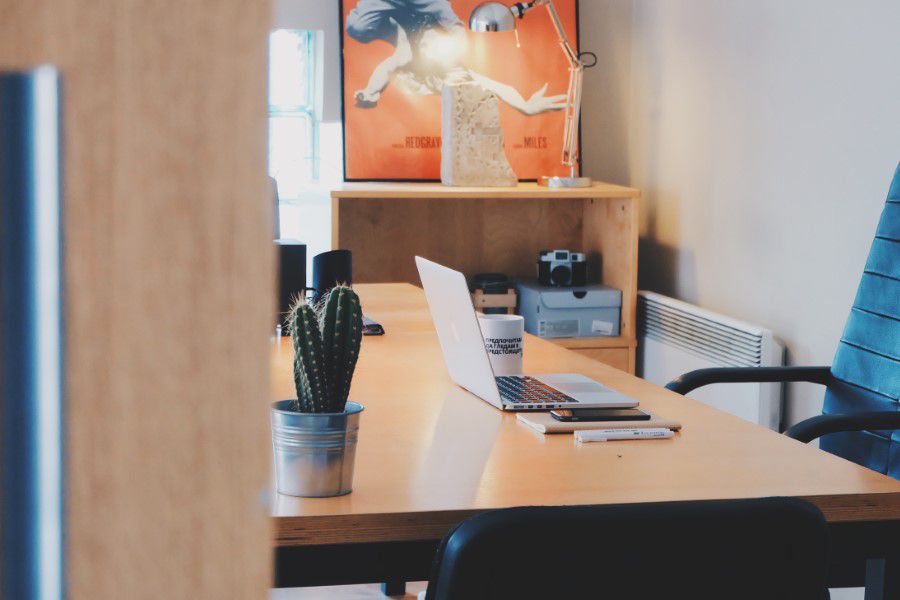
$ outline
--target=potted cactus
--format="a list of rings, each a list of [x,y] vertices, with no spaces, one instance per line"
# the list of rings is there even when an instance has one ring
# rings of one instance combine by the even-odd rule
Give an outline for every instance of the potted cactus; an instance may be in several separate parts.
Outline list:
[[[272,403],[271,413],[277,489],[280,493],[297,496],[318,497],[342,495],[351,492],[357,434],[362,405],[347,400],[360,348],[362,329],[362,312],[357,294],[348,286],[336,286],[316,305],[298,297],[287,316],[295,354],[293,367],[297,398]]]

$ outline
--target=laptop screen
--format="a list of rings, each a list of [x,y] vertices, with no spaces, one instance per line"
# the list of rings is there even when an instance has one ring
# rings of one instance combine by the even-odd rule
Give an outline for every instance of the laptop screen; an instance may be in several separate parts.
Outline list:
[[[501,402],[494,376],[464,275],[458,272],[418,256],[415,259],[448,371],[452,380],[457,384],[483,399],[499,407]]]

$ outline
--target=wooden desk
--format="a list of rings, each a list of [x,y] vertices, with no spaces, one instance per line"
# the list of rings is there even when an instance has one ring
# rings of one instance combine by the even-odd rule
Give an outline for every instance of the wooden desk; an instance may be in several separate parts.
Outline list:
[[[900,538],[900,482],[674,393],[530,335],[525,341],[525,365],[527,372],[580,372],[640,400],[642,408],[682,421],[683,431],[673,439],[574,446],[571,435],[541,435],[459,388],[449,381],[422,291],[408,284],[357,285],[366,313],[385,326],[386,336],[365,338],[350,398],[366,406],[361,422],[354,489],[349,496],[325,499],[305,499],[276,495],[274,506],[275,544],[280,553],[276,569],[280,585],[373,581],[392,577],[410,580],[427,576],[428,551],[454,523],[485,509],[525,505],[600,504],[787,496],[805,497],[820,507],[836,532],[836,543],[850,553],[897,551],[883,545]],[[293,396],[289,344],[284,340],[275,349],[272,365],[273,399]],[[364,562],[347,571],[347,556]],[[328,564],[339,556],[346,559],[338,570]]]
[[[535,277],[537,256],[541,249],[562,248],[586,253],[589,281],[602,283],[623,291],[620,336],[553,340],[557,344],[576,350],[583,355],[633,373],[636,359],[635,322],[637,283],[639,190],[598,181],[589,188],[552,189],[529,183],[497,188],[460,188],[431,183],[347,183],[332,192],[332,246],[354,251],[354,280],[358,282],[419,282],[412,257],[418,254],[471,275],[482,272],[502,272],[513,277]]]

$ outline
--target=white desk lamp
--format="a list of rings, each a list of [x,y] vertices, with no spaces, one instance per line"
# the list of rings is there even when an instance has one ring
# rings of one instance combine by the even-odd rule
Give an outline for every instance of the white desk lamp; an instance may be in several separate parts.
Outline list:
[[[591,187],[591,177],[578,177],[578,121],[581,116],[581,91],[585,65],[581,58],[569,42],[552,0],[533,0],[529,2],[518,2],[509,7],[500,2],[484,2],[476,6],[469,18],[469,29],[479,33],[491,31],[514,31],[516,27],[516,18],[522,19],[531,9],[545,5],[559,37],[559,45],[569,64],[569,88],[566,94],[566,117],[563,143],[562,164],[569,168],[569,177],[541,177],[540,184],[552,187]]]
[[[469,19],[469,29],[474,32],[512,31],[516,29],[516,18],[523,18],[528,11],[540,6],[545,6],[557,32],[560,46],[564,53],[569,64],[570,75],[566,101],[562,164],[569,168],[570,175],[566,177],[544,176],[538,181],[542,185],[553,187],[589,187],[593,184],[590,178],[577,176],[578,156],[578,136],[583,77],[585,64],[569,42],[552,0],[534,0],[530,2],[519,2],[509,6],[499,2],[484,2],[473,9]]]

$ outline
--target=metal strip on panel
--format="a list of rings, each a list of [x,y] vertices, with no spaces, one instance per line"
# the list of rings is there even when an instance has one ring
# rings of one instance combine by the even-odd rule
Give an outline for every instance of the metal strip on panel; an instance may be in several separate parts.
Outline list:
[[[60,184],[60,124],[59,79],[55,68],[44,66],[28,72],[0,73],[0,478],[0,597],[27,600],[60,599],[64,594],[63,547],[63,412]]]

